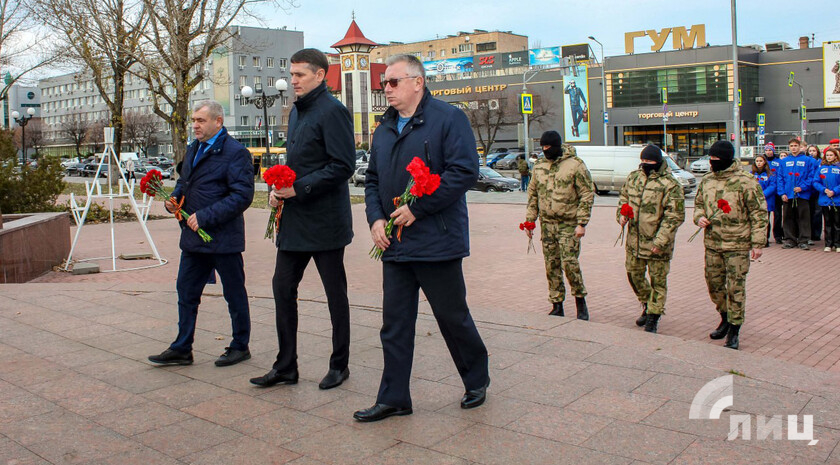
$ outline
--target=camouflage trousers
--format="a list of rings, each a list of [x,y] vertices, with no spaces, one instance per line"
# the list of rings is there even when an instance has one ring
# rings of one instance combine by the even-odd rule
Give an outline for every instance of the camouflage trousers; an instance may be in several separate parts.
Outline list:
[[[749,251],[720,252],[706,249],[705,254],[705,277],[710,297],[719,313],[727,315],[727,319],[730,324],[739,325],[744,323],[746,292],[746,277],[750,266]]]
[[[564,273],[569,283],[571,294],[577,297],[583,297],[587,295],[582,276],[578,259],[580,252],[580,239],[575,237],[573,227],[564,226],[541,222],[541,238],[549,290],[549,301],[553,303],[565,301],[565,289],[563,279]]]
[[[663,314],[666,302],[667,286],[667,277],[670,270],[670,260],[655,260],[638,258],[628,251],[626,255],[625,267],[628,279],[634,292],[641,303],[647,303],[647,314]],[[649,278],[646,278],[646,271]]]

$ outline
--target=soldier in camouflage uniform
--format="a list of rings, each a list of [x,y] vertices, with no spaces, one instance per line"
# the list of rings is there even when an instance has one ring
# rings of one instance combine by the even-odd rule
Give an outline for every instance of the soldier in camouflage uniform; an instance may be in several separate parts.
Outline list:
[[[622,227],[629,222],[626,239],[626,272],[631,286],[642,306],[642,314],[636,321],[637,326],[645,326],[645,331],[656,333],[660,316],[664,313],[667,289],[667,278],[673,253],[676,231],[685,219],[683,189],[664,160],[661,149],[653,145],[648,145],[642,151],[640,156],[642,163],[639,169],[631,173],[621,191],[616,217]],[[621,215],[621,207],[625,203],[634,210],[634,219]],[[650,280],[645,277],[646,271]]]
[[[734,159],[734,147],[727,141],[717,141],[710,149],[712,171],[703,177],[698,189],[695,201],[694,223],[704,229],[705,261],[705,277],[710,296],[721,316],[721,323],[709,336],[713,339],[726,338],[725,347],[738,349],[740,328],[744,321],[746,275],[750,266],[750,259],[758,259],[766,242],[766,229],[768,222],[766,202],[762,189],[754,177],[742,169]],[[719,210],[717,202],[722,199],[726,200],[731,208],[731,212],[727,214]]]
[[[580,240],[585,234],[585,228],[589,221],[594,198],[594,186],[589,173],[583,161],[577,157],[575,147],[562,143],[560,134],[555,131],[548,131],[543,134],[540,142],[546,157],[538,161],[532,170],[532,177],[528,190],[527,221],[533,222],[540,218],[541,237],[549,289],[549,299],[553,306],[550,315],[564,316],[563,303],[565,296],[563,273],[569,282],[571,293],[575,296],[578,319],[589,320],[589,314],[585,299],[586,293],[578,259],[580,252]],[[530,238],[532,231],[525,231]]]

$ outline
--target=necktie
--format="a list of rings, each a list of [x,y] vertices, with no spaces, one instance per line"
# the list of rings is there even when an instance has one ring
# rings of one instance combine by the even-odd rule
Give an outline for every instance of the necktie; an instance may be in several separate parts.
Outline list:
[[[195,156],[193,162],[192,166],[195,167],[197,163],[200,158],[204,153],[206,149],[207,145],[205,142],[201,142],[198,148]]]

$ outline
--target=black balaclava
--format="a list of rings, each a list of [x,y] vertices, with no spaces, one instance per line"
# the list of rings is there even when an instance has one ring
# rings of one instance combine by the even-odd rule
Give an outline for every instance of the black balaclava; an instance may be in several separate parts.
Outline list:
[[[720,159],[718,160],[710,160],[711,170],[714,172],[720,172],[730,167],[734,161],[734,147],[730,142],[723,140],[719,140],[710,147],[709,155]]]
[[[651,144],[645,147],[642,151],[640,157],[643,160],[648,160],[656,162],[655,164],[642,163],[640,166],[647,176],[650,176],[651,172],[656,172],[661,168],[663,161],[662,154],[660,148]]]
[[[544,132],[540,140],[540,145],[544,146],[548,145],[551,148],[543,150],[546,158],[553,161],[559,158],[562,154],[562,138],[558,132],[553,130]]]

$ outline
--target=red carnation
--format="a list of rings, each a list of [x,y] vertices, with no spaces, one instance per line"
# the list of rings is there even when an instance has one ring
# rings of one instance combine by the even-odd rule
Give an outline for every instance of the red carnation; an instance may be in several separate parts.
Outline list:
[[[182,196],[180,202],[170,196],[164,188],[161,173],[157,170],[150,170],[141,180],[139,184],[141,192],[152,197],[160,197],[164,200],[171,200],[176,203],[177,208],[174,214],[178,221],[189,219],[191,215],[186,212],[182,207],[185,199]],[[213,238],[200,227],[196,232],[204,242],[210,242]]]
[[[794,174],[795,177],[799,177],[800,176],[800,172],[799,174],[798,172]]]
[[[263,173],[263,178],[267,184],[277,190],[285,188],[292,187],[296,179],[296,174],[291,168],[286,165],[274,165]],[[276,231],[279,227],[279,221],[282,215],[283,199],[277,207],[272,207],[269,220],[264,237],[273,239]]]
[[[776,169],[772,168],[771,169],[770,171],[774,173],[776,172]]]
[[[717,204],[718,208],[724,212],[725,214],[729,214],[731,211],[731,207],[728,202],[724,199],[718,199]]]
[[[717,209],[707,218],[710,222],[717,216],[718,212],[722,212],[725,214],[729,214],[731,211],[731,207],[728,201],[724,199],[719,199],[717,202]],[[704,228],[700,227],[688,240],[688,242],[692,242],[696,237]],[[712,227],[711,226],[706,227]]]
[[[821,174],[819,175],[820,179],[826,179],[826,175],[825,174]]]
[[[620,214],[630,219],[634,218],[634,211],[632,207],[628,204],[623,204],[620,209]]]

